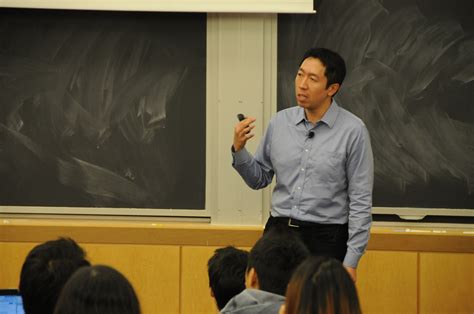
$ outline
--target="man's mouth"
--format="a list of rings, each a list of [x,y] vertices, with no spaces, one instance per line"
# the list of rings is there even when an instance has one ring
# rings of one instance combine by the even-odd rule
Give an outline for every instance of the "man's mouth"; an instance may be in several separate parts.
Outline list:
[[[307,99],[308,98],[307,95],[303,94],[297,94],[297,98],[300,99]]]

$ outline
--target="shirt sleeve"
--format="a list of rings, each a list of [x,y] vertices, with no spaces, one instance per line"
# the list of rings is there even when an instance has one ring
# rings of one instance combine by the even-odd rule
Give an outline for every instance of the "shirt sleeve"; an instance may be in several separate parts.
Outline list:
[[[364,253],[367,246],[370,234],[370,229],[372,221],[372,216],[371,212],[372,206],[373,176],[374,171],[373,156],[369,134],[365,126],[363,124],[357,135],[349,152],[346,168],[348,184],[349,208],[349,217],[348,221],[349,229],[348,248],[343,264],[350,267],[356,268],[360,259]]]
[[[233,161],[232,165],[244,180],[249,187],[253,189],[260,189],[265,187],[271,183],[274,173],[270,157],[272,130],[273,126],[272,119],[258,147],[254,157],[249,153],[245,147],[237,152],[232,152]]]

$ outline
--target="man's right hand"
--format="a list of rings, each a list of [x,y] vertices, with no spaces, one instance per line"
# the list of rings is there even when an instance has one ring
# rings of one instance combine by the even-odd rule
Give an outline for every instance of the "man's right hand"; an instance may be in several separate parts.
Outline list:
[[[251,133],[251,132],[254,127],[256,127],[252,124],[257,120],[255,118],[251,117],[246,117],[245,119],[236,124],[234,130],[234,134],[233,147],[235,152],[236,152],[242,149],[245,145],[247,141],[255,135]]]

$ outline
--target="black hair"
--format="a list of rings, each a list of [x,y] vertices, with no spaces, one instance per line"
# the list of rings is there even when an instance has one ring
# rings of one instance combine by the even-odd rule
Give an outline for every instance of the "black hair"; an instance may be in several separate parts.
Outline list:
[[[325,67],[325,75],[327,79],[327,83],[326,88],[333,84],[337,83],[341,86],[346,74],[346,67],[344,59],[337,53],[331,50],[324,48],[312,48],[306,51],[301,60],[299,66],[308,58],[314,58],[319,60]]]
[[[81,267],[91,265],[86,259],[86,255],[83,249],[73,240],[69,238],[59,238],[59,239],[46,242],[38,245],[31,250],[27,256],[22,266],[20,277],[19,290],[23,300],[24,309],[26,314],[49,314],[53,313],[56,302],[63,287],[69,278],[75,271]]]
[[[245,289],[245,273],[248,261],[248,252],[243,250],[238,249],[232,246],[217,249],[212,257],[208,261],[208,267],[209,285],[215,297],[218,309],[221,310],[231,298],[238,294]]]
[[[347,271],[339,261],[333,258],[325,257],[311,257],[300,265],[294,273],[288,286],[286,297],[286,314],[307,314],[311,313],[320,314],[361,314],[360,306],[356,288],[354,283]]]
[[[293,272],[300,263],[310,254],[308,250],[301,240],[295,234],[288,232],[277,232],[275,228],[265,233],[256,243],[250,251],[247,271],[254,268],[257,275],[260,289],[269,292],[281,295],[285,295],[286,288]]]
[[[79,269],[67,282],[60,296],[54,314],[140,314],[140,309],[139,302],[135,292],[132,286],[125,276],[118,271],[111,267],[103,265],[96,265]]]

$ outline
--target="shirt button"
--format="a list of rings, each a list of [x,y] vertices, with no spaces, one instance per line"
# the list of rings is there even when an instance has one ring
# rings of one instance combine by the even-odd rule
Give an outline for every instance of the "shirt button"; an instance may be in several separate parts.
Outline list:
[[[304,150],[307,152],[310,150],[306,149]]]
[[[297,187],[298,190],[302,189],[300,188],[302,187]]]
[[[301,171],[304,171],[304,168],[301,168]]]

